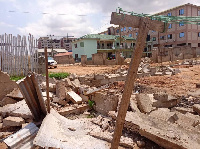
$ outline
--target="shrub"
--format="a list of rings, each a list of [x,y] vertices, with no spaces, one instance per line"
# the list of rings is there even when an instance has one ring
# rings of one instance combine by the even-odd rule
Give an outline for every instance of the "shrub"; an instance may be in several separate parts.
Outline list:
[[[57,80],[63,79],[69,76],[69,73],[63,72],[59,72],[61,73],[49,73],[49,77],[52,78],[59,79]]]

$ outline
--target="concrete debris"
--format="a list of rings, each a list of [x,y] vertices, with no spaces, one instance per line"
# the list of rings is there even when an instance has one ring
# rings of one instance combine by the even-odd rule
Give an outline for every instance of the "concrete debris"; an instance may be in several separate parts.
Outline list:
[[[23,95],[22,95],[20,90],[18,89],[20,88],[14,88],[14,90],[5,96],[15,99],[23,99],[24,98]]]
[[[7,118],[3,119],[3,125],[6,126],[23,126],[21,125],[25,123],[25,122],[23,118],[22,117],[18,117],[8,116],[10,117],[5,117]]]
[[[112,141],[113,136],[112,138],[113,133],[107,132],[98,132],[93,131],[89,132],[89,135],[93,136],[93,137],[107,141],[111,143]],[[120,141],[120,146],[123,146],[127,148],[133,148],[135,147],[135,143],[132,139],[127,137],[121,136]]]
[[[137,132],[141,135],[151,140],[161,146],[165,148],[187,148],[198,149],[200,145],[200,132],[193,130],[180,128],[177,124],[169,123],[160,119],[156,119],[152,117],[142,113],[134,112],[127,112],[126,117],[125,125],[123,125],[131,131],[136,132]],[[109,112],[109,115],[116,119],[116,113],[114,112]]]
[[[141,148],[144,148],[146,144],[144,141],[137,141],[137,146]]]
[[[81,86],[80,81],[78,79],[74,79],[74,81],[71,81],[73,87],[78,88]]]
[[[136,99],[138,104],[138,108],[139,108],[141,112],[146,113],[148,113],[155,109],[156,108],[151,105],[153,105],[152,94],[136,94]]]
[[[72,87],[72,83],[69,78],[65,78],[63,81],[65,82],[65,86],[68,87]]]
[[[65,87],[65,82],[59,81],[56,83],[56,96],[60,99],[62,100],[66,98],[66,93],[67,89]]]
[[[81,104],[81,105],[67,106],[59,110],[58,113],[64,116],[68,115],[73,113],[78,114],[82,113],[88,109],[89,109],[89,108],[88,104]]]
[[[106,92],[96,92],[92,98],[92,102],[93,101],[95,102],[94,109],[98,112],[104,115],[107,115],[109,111],[114,111],[112,110],[116,111],[117,110],[118,102],[119,100],[118,95],[114,94],[115,93],[110,93],[110,94]]]
[[[2,107],[8,104],[12,104],[17,103],[17,101],[9,97],[5,97],[1,100],[3,101],[0,101],[0,106],[2,106]]]
[[[78,103],[78,104],[82,103],[82,98],[77,94],[73,91],[69,91],[71,92],[67,92],[66,98],[70,100],[75,104]]]
[[[51,112],[44,119],[42,123],[38,133],[34,140],[34,144],[44,148],[45,147],[59,148],[68,149],[66,148],[75,149],[80,148],[85,149],[89,149],[100,148],[109,149],[109,147],[108,143],[102,140],[97,139],[89,135],[87,135],[90,130],[91,132],[90,124],[86,121],[82,121],[81,119],[71,120],[64,117],[58,114],[55,110],[51,109]]]
[[[197,112],[200,116],[200,105],[199,104],[195,104],[194,106],[193,104],[193,111]]]
[[[17,88],[17,86],[16,82],[10,80],[10,78],[8,74],[1,71],[0,72],[0,85],[1,83],[0,88],[0,101],[9,93],[12,91],[13,91],[14,88]]]
[[[17,116],[21,117],[25,119],[30,119],[28,118],[32,119],[33,117],[29,108],[28,107],[28,106],[25,101],[26,100],[21,100],[23,101],[20,101],[14,104],[9,104],[2,107],[0,107],[0,114],[4,117],[9,116],[7,115],[13,116]]]

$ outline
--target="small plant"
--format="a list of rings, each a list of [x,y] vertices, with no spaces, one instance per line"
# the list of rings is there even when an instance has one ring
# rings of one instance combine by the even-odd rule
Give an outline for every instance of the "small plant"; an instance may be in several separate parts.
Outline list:
[[[95,102],[89,99],[88,98],[88,103],[90,108],[93,108]]]
[[[50,78],[54,78],[60,80],[65,78],[69,76],[70,74],[65,72],[62,72],[58,73],[50,73],[49,76]]]
[[[12,76],[11,75],[10,80],[15,81],[17,81],[25,77],[23,76]]]

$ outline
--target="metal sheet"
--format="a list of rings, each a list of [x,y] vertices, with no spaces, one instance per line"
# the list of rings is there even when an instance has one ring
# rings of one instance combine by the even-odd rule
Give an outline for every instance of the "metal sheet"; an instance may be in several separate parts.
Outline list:
[[[33,147],[33,141],[39,129],[34,123],[31,123],[29,124],[22,129],[15,133],[16,134],[11,135],[3,141],[12,149],[29,149]]]

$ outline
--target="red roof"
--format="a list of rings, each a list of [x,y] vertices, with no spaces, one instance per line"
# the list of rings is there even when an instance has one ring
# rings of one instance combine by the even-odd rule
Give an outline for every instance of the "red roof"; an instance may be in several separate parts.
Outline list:
[[[72,52],[67,52],[65,53],[60,53],[54,56],[61,56],[72,55]]]

